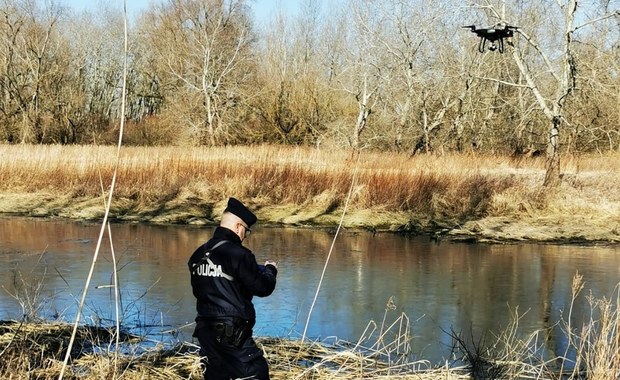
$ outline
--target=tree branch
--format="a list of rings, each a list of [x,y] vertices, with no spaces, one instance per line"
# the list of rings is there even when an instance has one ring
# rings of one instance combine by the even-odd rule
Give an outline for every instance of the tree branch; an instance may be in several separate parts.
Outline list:
[[[544,113],[550,120],[553,119],[554,115],[552,111],[547,104],[545,99],[536,85],[525,65],[523,61],[519,55],[516,49],[513,52],[513,58],[519,68],[520,72],[525,78],[527,83],[534,95]]]
[[[610,18],[615,16],[619,16],[620,18],[620,10],[616,10],[615,12],[599,17],[600,18],[590,20],[578,26],[573,29],[573,32],[578,30],[591,24]]]
[[[499,83],[510,86],[515,87],[523,88],[527,88],[531,89],[532,88],[530,85],[520,84],[517,83],[504,81],[499,79],[486,77],[474,76],[474,78],[493,82]]]
[[[525,32],[521,29],[520,28],[516,31],[523,36],[527,41],[540,55],[543,59],[551,74],[558,82],[560,81],[560,77],[558,75],[555,71],[552,65],[547,56],[542,50],[538,44]]]

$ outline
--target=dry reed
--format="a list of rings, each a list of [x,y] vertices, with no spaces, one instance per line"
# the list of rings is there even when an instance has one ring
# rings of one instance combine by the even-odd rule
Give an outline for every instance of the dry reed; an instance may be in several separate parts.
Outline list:
[[[489,239],[507,237],[508,233],[501,227],[507,223],[515,240],[579,240],[620,241],[620,198],[615,185],[620,179],[620,161],[616,155],[567,157],[564,161],[563,184],[557,189],[543,188],[544,158],[516,159],[498,156],[452,155],[424,155],[412,157],[395,153],[362,152],[355,166],[360,171],[343,226],[388,230],[412,231],[459,228],[466,236],[487,234]],[[233,194],[245,200],[256,210],[261,222],[284,224],[337,225],[349,188],[354,161],[347,151],[326,151],[303,147],[255,146],[247,147],[182,148],[178,147],[127,147],[122,150],[119,165],[119,177],[111,212],[113,219],[165,223],[189,223],[214,220],[220,211],[222,200]],[[101,197],[100,183],[110,183],[115,163],[114,148],[106,146],[46,146],[0,145],[0,212],[96,219],[104,214],[100,201],[88,202]],[[553,226],[570,224],[567,235],[554,236]],[[590,231],[582,231],[584,219],[593,227]],[[533,233],[527,230],[534,223]]]
[[[576,378],[585,373],[588,379],[601,380],[614,380],[620,378],[620,283],[615,290],[615,296],[597,299],[590,295],[586,296],[590,306],[590,319],[581,326],[573,327],[568,318],[564,329],[568,337],[568,346],[566,350],[573,349],[575,353],[574,365],[571,376]],[[576,274],[573,281],[573,291],[572,302],[585,286],[581,275]]]
[[[431,368],[426,362],[391,364],[377,359],[384,353],[370,349],[364,354],[344,342],[330,344],[278,338],[260,338],[256,340],[270,363],[271,379],[352,379],[369,378],[412,379],[467,378],[460,368]],[[78,331],[77,346],[72,350],[71,359],[65,377],[69,379],[98,379],[107,378],[140,379],[201,379],[198,347],[187,342],[172,348],[156,348],[137,353],[122,354],[116,360],[113,354],[106,351],[92,352],[92,347],[96,345],[106,347],[106,338],[111,342],[114,334],[109,330],[82,326]],[[0,377],[5,378],[19,378],[56,379],[61,369],[61,357],[71,331],[71,325],[51,323],[25,324],[14,321],[0,323]],[[132,337],[124,336],[124,342]]]

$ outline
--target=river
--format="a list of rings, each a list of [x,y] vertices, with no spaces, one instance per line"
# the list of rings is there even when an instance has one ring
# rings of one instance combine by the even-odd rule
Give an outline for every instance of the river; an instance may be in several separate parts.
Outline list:
[[[539,330],[545,331],[543,345],[550,355],[564,354],[566,339],[560,321],[566,321],[571,301],[571,282],[576,273],[582,274],[586,285],[573,307],[571,324],[578,326],[590,316],[589,293],[596,297],[615,297],[620,276],[620,248],[616,246],[575,246],[524,244],[494,245],[430,241],[429,237],[407,237],[394,234],[341,231],[336,240],[308,323],[306,336],[314,340],[344,340],[357,343],[369,325],[388,325],[397,320],[409,320],[412,356],[435,363],[449,361],[454,333],[474,342],[486,339],[490,342],[519,315],[519,332],[524,335]],[[122,325],[153,340],[191,340],[195,310],[186,262],[193,250],[211,236],[213,227],[111,224],[112,246],[107,235],[102,244],[86,299],[82,320],[87,323],[110,325],[114,319],[113,274],[112,251],[116,258],[120,284]],[[12,217],[2,217],[0,221],[0,260],[1,264],[0,319],[19,319],[25,313],[35,313],[43,318],[73,321],[93,259],[101,226],[96,224]],[[301,338],[336,231],[327,230],[259,227],[245,242],[261,263],[268,259],[278,261],[279,268],[277,288],[269,298],[254,298],[258,316],[254,335]]]

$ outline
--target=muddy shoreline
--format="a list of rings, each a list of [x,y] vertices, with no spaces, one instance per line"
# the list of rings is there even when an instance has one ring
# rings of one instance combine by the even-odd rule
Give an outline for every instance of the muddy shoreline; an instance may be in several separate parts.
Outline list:
[[[425,215],[413,215],[382,210],[364,210],[349,209],[345,213],[342,225],[343,230],[364,231],[375,234],[392,233],[411,235],[424,235],[436,240],[497,244],[532,243],[579,245],[614,245],[620,243],[620,223],[617,217],[603,215],[597,219],[590,216],[586,220],[577,216],[563,217],[541,217],[519,218],[496,216],[475,220],[461,221],[434,219]],[[104,219],[103,199],[62,197],[43,193],[11,194],[0,194],[0,217],[23,217],[97,223]],[[114,200],[110,210],[109,221],[113,223],[137,223],[167,225],[186,225],[215,226],[224,204],[195,200],[170,204],[135,204],[130,199]],[[256,211],[260,225],[267,227],[291,227],[335,230],[339,225],[343,211],[340,207],[329,211],[319,208],[284,205],[271,206],[255,203],[250,205]]]

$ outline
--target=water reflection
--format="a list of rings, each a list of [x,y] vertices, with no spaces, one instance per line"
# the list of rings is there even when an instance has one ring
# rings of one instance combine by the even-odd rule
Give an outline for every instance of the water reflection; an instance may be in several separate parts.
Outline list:
[[[449,354],[452,343],[450,331],[474,337],[499,331],[508,325],[515,311],[522,315],[518,328],[525,334],[540,329],[548,329],[547,350],[563,355],[565,347],[564,334],[556,325],[571,303],[571,282],[576,270],[585,277],[586,290],[576,303],[572,315],[575,327],[588,317],[590,308],[584,297],[590,292],[596,297],[611,296],[619,279],[620,250],[615,247],[582,247],[535,245],[488,245],[436,243],[424,238],[408,238],[392,235],[344,232],[336,242],[308,328],[308,337],[315,338],[334,336],[355,342],[371,320],[381,324],[389,298],[393,297],[397,308],[388,313],[388,322],[405,313],[412,322],[413,350],[421,358],[440,363]],[[25,303],[42,304],[41,315],[72,320],[92,261],[100,225],[13,218],[0,219],[0,259],[3,264],[1,284],[4,290],[0,295],[0,318],[19,318],[23,309],[13,295]],[[179,328],[180,339],[190,339],[195,309],[185,262],[194,249],[211,236],[212,228],[170,226],[112,225],[112,234],[122,292],[123,323],[153,334]],[[258,228],[247,241],[260,263],[269,258],[279,262],[278,286],[272,297],[256,300],[258,316],[256,334],[300,337],[333,239],[333,232],[313,230]],[[112,282],[112,251],[109,241],[105,239],[89,292],[85,321],[113,320],[114,298],[109,286]]]

